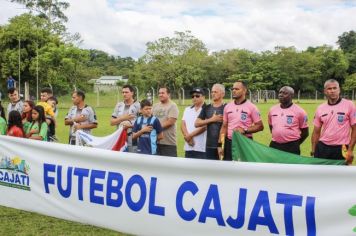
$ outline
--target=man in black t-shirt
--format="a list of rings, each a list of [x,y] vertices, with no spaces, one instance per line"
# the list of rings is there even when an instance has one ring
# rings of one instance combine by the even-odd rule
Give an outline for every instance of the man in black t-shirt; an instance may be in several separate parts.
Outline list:
[[[200,114],[196,120],[195,125],[197,127],[207,126],[206,154],[206,159],[219,160],[218,149],[217,151],[220,129],[222,124],[223,118],[223,112],[225,105],[223,102],[223,100],[225,93],[225,87],[221,84],[214,84],[211,91],[212,95],[212,103],[208,105],[203,107]]]

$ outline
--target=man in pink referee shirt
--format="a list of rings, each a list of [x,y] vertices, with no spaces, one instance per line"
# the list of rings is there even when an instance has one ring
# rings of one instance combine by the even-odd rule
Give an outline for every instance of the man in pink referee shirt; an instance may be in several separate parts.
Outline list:
[[[270,147],[295,154],[300,155],[300,144],[308,137],[308,133],[307,114],[299,105],[293,104],[292,99],[294,95],[294,89],[288,86],[283,86],[279,91],[279,96],[278,96],[280,104],[278,104],[272,107],[271,108],[268,114],[268,121],[269,125],[272,135],[272,140],[270,144]]]
[[[340,90],[339,83],[333,79],[325,81],[324,88],[324,93],[327,98],[327,102],[322,104],[317,108],[314,119],[314,128],[312,136],[312,150],[311,155],[315,157],[341,160],[345,158],[347,164],[351,164],[353,159],[353,151],[356,139],[356,108],[352,101],[347,100],[340,97]]]
[[[239,132],[252,139],[252,134],[263,130],[263,124],[261,119],[259,110],[253,103],[246,99],[247,87],[246,83],[242,81],[234,82],[232,91],[234,100],[227,104],[224,109],[223,118],[223,122],[222,126],[220,130],[220,141],[218,145],[218,151],[219,155],[224,157],[223,161],[224,160],[232,161],[232,149],[231,142],[233,131]],[[222,150],[222,141],[225,136],[225,141],[224,150]]]

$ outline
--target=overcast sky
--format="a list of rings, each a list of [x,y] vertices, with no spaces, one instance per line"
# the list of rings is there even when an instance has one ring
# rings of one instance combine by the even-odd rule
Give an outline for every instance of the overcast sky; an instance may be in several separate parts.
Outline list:
[[[246,0],[224,1],[200,0],[133,0],[129,1],[107,0],[70,0],[71,7],[65,12],[69,19],[67,26],[70,32],[78,32],[84,41],[79,47],[86,48],[93,48],[105,51],[111,54],[124,57],[129,56],[137,58],[143,55],[146,49],[145,43],[162,37],[173,36],[174,31],[181,31],[190,30],[194,36],[202,40],[210,51],[216,51],[234,48],[243,48],[257,52],[267,50],[273,50],[275,46],[294,46],[301,51],[309,46],[316,46],[326,44],[336,46],[337,37],[346,31],[356,30],[356,1],[326,0],[309,1],[305,0]],[[12,3],[8,0],[0,0],[0,24],[4,24],[12,17],[23,12],[22,6]]]

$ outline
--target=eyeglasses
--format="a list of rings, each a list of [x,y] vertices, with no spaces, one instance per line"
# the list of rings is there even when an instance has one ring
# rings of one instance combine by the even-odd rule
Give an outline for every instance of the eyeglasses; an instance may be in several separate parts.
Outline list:
[[[200,98],[202,96],[198,94],[194,95],[192,95],[192,98],[196,97],[194,98]]]

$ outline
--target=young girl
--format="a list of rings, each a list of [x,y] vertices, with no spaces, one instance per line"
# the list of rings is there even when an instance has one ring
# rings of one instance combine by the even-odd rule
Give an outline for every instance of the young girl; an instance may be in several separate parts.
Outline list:
[[[14,110],[9,113],[8,127],[7,132],[8,137],[9,136],[19,137],[23,138],[24,137],[24,133],[22,121],[20,113],[16,110]]]
[[[1,104],[1,100],[0,103],[0,135],[5,135],[6,133],[7,128],[7,124],[6,120],[5,113],[3,106]]]
[[[24,103],[23,107],[22,120],[23,126],[23,130],[26,132],[28,132],[28,129],[32,122],[32,109],[33,109],[35,105],[33,101],[27,100]]]
[[[27,132],[26,133],[26,137],[30,139],[40,140],[43,141],[47,141],[47,137],[48,125],[47,125],[45,116],[44,109],[42,106],[38,105],[33,108],[32,113],[32,121]]]

